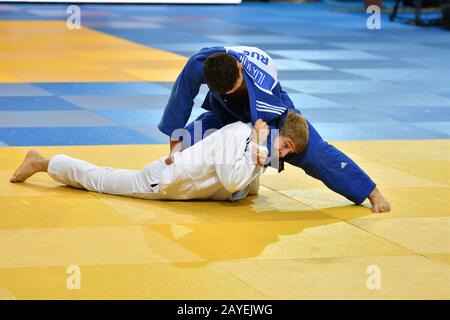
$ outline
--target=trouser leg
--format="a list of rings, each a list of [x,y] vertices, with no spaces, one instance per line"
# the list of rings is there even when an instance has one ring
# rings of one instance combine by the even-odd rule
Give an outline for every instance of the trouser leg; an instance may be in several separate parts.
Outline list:
[[[99,167],[86,161],[77,159],[64,155],[58,155],[51,158],[48,167],[48,174],[56,181],[74,187],[102,193],[135,197],[145,197],[145,194],[154,193],[155,190],[151,184],[157,184],[160,161],[154,161],[140,170],[122,169],[115,169],[107,167]]]

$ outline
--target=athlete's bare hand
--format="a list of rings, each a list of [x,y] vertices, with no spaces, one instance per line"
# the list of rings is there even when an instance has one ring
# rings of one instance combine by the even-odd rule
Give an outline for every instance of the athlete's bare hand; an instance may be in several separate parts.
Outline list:
[[[261,145],[265,143],[269,134],[269,127],[266,122],[265,123],[262,119],[258,119],[255,123],[253,127],[253,132],[254,142],[258,144],[259,145]]]
[[[173,156],[175,152],[180,152],[182,149],[182,143],[178,141],[171,141],[170,146],[170,153],[166,159],[165,160],[166,165],[168,165],[172,164],[174,160],[174,156]]]
[[[264,146],[262,146],[256,147],[256,145],[252,151],[252,157],[254,164],[258,165],[259,166],[263,166],[266,164],[268,157],[268,149]]]

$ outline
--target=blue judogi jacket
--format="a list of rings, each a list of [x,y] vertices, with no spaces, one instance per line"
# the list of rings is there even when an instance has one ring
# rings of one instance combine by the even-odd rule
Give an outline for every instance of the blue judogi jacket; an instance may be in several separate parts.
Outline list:
[[[219,47],[204,48],[190,58],[174,84],[170,98],[158,127],[160,131],[170,136],[174,130],[185,126],[191,114],[195,99],[202,84],[207,84],[204,72],[204,62],[209,55],[218,52],[227,52],[244,65],[244,80],[248,90],[250,113],[250,120],[244,111],[240,114],[233,110],[227,105],[219,94],[210,89],[202,105],[203,109],[218,113],[224,125],[237,121],[250,122],[254,123],[259,119],[264,120],[271,129],[279,129],[284,121],[288,110],[296,111],[287,93],[283,91],[278,80],[275,62],[268,54],[259,48],[242,46],[232,47]],[[270,151],[271,136],[267,142]]]

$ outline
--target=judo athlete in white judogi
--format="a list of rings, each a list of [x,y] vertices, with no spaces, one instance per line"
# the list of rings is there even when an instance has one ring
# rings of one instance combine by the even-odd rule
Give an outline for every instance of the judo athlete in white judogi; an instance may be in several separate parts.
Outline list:
[[[74,187],[96,192],[147,199],[187,200],[192,199],[227,200],[233,201],[245,198],[250,193],[256,193],[258,177],[263,172],[268,153],[267,147],[263,146],[269,133],[269,129],[266,123],[260,120],[254,126],[239,121],[228,125],[214,132],[200,142],[180,152],[173,153],[171,164],[167,164],[167,156],[150,163],[140,170],[122,169],[115,169],[107,167],[99,167],[86,161],[60,154],[47,160],[34,150],[30,150],[21,165],[9,181],[13,182],[23,182],[37,172],[46,172],[56,181]],[[285,130],[281,130],[277,144],[282,145],[288,144],[292,149],[297,151],[301,150],[306,146],[308,138],[308,129],[306,121],[302,116],[292,113],[286,119],[284,127]]]

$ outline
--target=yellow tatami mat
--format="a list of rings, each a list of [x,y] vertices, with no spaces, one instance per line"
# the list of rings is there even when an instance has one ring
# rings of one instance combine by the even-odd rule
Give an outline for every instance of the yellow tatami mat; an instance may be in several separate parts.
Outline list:
[[[0,82],[103,82],[174,81],[187,60],[184,56],[162,50],[152,48],[85,27],[75,30],[67,29],[65,21],[0,21]]]
[[[21,147],[2,147],[0,153],[0,299],[99,299],[103,298],[144,299],[320,299],[346,298],[355,299],[413,299],[450,298],[450,140],[428,141],[394,141],[340,142],[335,144],[356,160],[373,178],[392,205],[392,213],[372,214],[366,202],[363,206],[355,206],[305,174],[302,170],[289,166],[281,175],[269,169],[262,178],[260,194],[235,203],[217,202],[175,202],[142,200],[99,194],[68,188],[54,182],[45,174],[38,174],[25,183],[13,185],[7,181],[29,148]],[[163,155],[169,148],[164,145],[33,147],[47,156],[63,153],[106,166],[137,168]],[[369,284],[373,266],[379,270],[380,288],[372,288]],[[70,289],[73,266],[78,267],[80,288]]]

